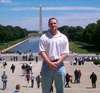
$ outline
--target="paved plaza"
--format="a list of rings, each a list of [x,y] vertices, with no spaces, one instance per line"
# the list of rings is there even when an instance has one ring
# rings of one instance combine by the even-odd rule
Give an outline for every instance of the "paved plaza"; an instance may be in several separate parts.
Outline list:
[[[70,83],[71,88],[70,86],[70,88],[66,88],[64,89],[65,93],[100,93],[100,68],[99,66],[95,66],[92,62],[87,62],[82,66],[76,65],[74,66],[69,63],[71,62],[65,61],[64,61],[66,69],[66,71],[72,75],[73,77],[73,82],[74,80],[74,71],[76,68],[80,69],[82,73],[81,80],[80,84],[76,84]],[[16,61],[18,62],[14,61],[16,62],[12,61],[8,61],[7,63],[7,67],[4,69],[1,63],[0,66],[0,76],[1,76],[3,71],[7,71],[6,72],[8,76],[8,81],[7,88],[6,90],[2,90],[2,86],[1,77],[0,80],[0,93],[10,93],[15,89],[15,85],[18,84],[22,85],[21,86],[21,89],[22,93],[42,93],[41,90],[41,86],[38,90],[36,83],[36,80],[33,88],[30,87],[30,84],[27,83],[25,79],[26,78],[22,76],[22,72],[23,73],[21,69],[22,62],[23,63],[31,63],[28,61]],[[32,68],[35,77],[40,73],[42,61],[40,61],[37,63],[34,61],[30,61],[32,62],[32,66],[33,70]],[[91,73],[94,71],[96,73],[98,78],[97,83],[97,88],[94,88],[94,90],[91,86],[90,78],[89,78]],[[16,65],[15,73],[13,75],[12,72],[10,71],[10,67],[12,63]],[[54,88],[54,93],[55,93],[55,89]]]

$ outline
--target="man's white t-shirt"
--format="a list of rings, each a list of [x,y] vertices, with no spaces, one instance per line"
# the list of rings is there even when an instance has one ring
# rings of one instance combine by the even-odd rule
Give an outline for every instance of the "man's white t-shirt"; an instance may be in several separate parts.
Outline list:
[[[59,59],[61,55],[65,53],[68,54],[69,54],[69,43],[67,37],[65,35],[58,31],[59,32],[55,35],[52,35],[49,30],[48,32],[42,35],[39,42],[39,52],[41,52],[45,51],[50,59],[51,60]]]

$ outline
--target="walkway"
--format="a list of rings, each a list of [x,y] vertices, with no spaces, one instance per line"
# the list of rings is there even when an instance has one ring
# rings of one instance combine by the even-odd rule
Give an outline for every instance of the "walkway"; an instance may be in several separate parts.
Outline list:
[[[74,66],[70,65],[70,63],[66,61],[65,62],[66,69],[73,77],[74,75],[74,73],[73,73],[76,68],[79,68],[82,72],[81,83],[79,84],[70,84],[71,88],[66,88],[64,89],[65,93],[100,93],[100,67],[98,67],[89,62],[85,63],[85,65],[83,66]],[[26,82],[24,77],[22,77],[22,72],[21,67],[22,63],[25,63],[22,61],[20,62],[8,62],[7,67],[5,70],[4,68],[3,70],[2,64],[0,64],[0,77],[4,69],[8,75],[8,83],[7,88],[6,90],[2,90],[1,87],[2,89],[2,83],[0,78],[0,92],[1,93],[11,93],[14,89],[16,84],[21,84],[21,89],[22,93],[42,93],[41,91],[41,87],[39,90],[36,85],[36,81],[35,80],[35,84],[34,88],[30,88],[30,85]],[[97,87],[96,89],[92,89],[90,79],[89,77],[92,72],[93,70],[97,75],[98,76]],[[36,64],[33,60],[32,65],[33,63],[33,72],[36,77],[39,74],[41,67],[42,62],[40,61],[37,63]],[[16,69],[14,74],[11,73],[10,68],[10,67],[12,63],[16,65]],[[74,80],[74,77],[73,78]]]

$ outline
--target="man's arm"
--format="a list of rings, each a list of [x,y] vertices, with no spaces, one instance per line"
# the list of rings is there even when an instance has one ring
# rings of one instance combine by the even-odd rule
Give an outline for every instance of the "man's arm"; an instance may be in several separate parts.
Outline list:
[[[54,61],[53,63],[49,58],[46,52],[44,51],[42,52],[40,52],[40,54],[44,61],[43,62],[47,63],[50,68],[55,70],[57,67],[57,66]]]
[[[59,59],[56,63],[57,67],[58,66],[62,63],[64,62],[62,61],[66,60],[64,59],[68,57],[68,54],[62,54]]]
[[[50,61],[49,57],[48,57],[46,52],[44,51],[43,51],[39,53],[43,59],[45,63],[46,61],[47,65]]]
[[[68,54],[64,53],[66,54],[62,54],[59,59],[58,62],[61,63],[65,60],[66,57],[68,57]]]

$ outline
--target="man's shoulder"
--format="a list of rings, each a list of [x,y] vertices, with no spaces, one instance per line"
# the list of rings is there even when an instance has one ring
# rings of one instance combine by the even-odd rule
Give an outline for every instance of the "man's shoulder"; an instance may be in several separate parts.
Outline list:
[[[66,35],[62,33],[61,32],[61,36],[65,39],[68,39]]]
[[[65,37],[67,36],[61,32],[60,33],[61,35]]]
[[[40,39],[46,39],[49,35],[48,34],[50,33],[46,32],[45,33],[41,35]]]
[[[42,34],[40,38],[47,36],[46,35],[46,33]]]

